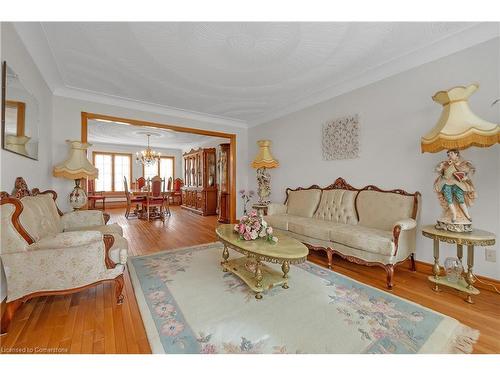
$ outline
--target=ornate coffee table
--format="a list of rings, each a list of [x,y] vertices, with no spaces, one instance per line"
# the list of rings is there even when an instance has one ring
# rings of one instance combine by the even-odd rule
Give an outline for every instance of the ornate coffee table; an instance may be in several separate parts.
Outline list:
[[[308,253],[307,247],[297,240],[287,236],[283,232],[276,230],[274,234],[279,239],[277,243],[272,243],[262,239],[247,241],[240,239],[238,234],[233,231],[234,224],[222,224],[217,227],[216,232],[219,239],[224,245],[222,266],[224,272],[230,272],[237,276],[242,280],[256,293],[255,298],[260,299],[264,290],[280,285],[285,289],[289,289],[288,280],[288,275],[290,268],[290,264],[298,264],[306,261]],[[229,260],[229,254],[228,247],[246,256]],[[261,262],[267,262],[281,264],[282,274]]]

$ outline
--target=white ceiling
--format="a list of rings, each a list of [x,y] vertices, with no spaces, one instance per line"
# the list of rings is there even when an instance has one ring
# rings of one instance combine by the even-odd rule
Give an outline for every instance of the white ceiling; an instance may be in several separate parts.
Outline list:
[[[220,138],[176,131],[154,127],[142,126],[136,126],[128,124],[104,121],[88,120],[88,139],[89,143],[101,143],[121,145],[127,145],[145,147],[147,144],[147,134],[150,134],[150,146],[158,148],[169,148],[185,150],[187,149],[201,147],[205,144],[226,143],[227,139]]]
[[[160,106],[253,125],[327,99],[344,90],[353,89],[348,83],[363,85],[480,42],[498,30],[498,25],[474,23],[413,23],[391,22],[367,23],[362,22],[338,23],[263,23],[259,22],[219,23],[188,22],[184,23],[126,23],[122,22],[94,23],[44,23],[41,27],[57,70],[58,79],[65,89]],[[479,33],[479,27],[489,27],[488,32]]]

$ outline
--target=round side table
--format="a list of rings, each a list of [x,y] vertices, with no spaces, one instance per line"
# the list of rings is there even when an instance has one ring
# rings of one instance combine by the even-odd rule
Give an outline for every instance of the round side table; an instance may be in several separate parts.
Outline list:
[[[474,258],[474,246],[490,246],[495,244],[495,234],[486,231],[475,229],[471,232],[460,233],[436,229],[434,225],[428,225],[422,228],[422,234],[426,237],[433,239],[434,243],[434,264],[432,270],[434,275],[427,278],[434,283],[433,291],[440,292],[439,285],[443,285],[454,288],[467,294],[465,301],[469,303],[473,303],[471,295],[476,295],[481,292],[473,286],[475,279],[473,272]],[[457,257],[462,263],[463,253],[463,246],[467,245],[467,271],[464,276],[459,278],[457,282],[450,281],[445,277],[440,277],[440,272],[441,268],[439,264],[439,245],[440,241],[457,245]]]

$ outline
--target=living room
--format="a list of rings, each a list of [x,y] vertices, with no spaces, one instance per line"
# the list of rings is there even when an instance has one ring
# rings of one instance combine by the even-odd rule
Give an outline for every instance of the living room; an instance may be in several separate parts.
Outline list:
[[[1,353],[134,354],[161,353],[220,354],[361,354],[500,353],[500,264],[497,259],[500,218],[500,22],[479,17],[462,21],[398,22],[304,22],[169,22],[87,22],[50,22],[34,17],[38,22],[1,22],[1,58],[3,66],[1,179],[2,203],[2,332]]]

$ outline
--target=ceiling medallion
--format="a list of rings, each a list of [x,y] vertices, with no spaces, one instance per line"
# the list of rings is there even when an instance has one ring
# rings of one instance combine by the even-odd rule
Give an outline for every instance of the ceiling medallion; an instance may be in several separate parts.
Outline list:
[[[151,149],[149,141],[151,134],[146,134],[148,138],[147,144],[147,148],[146,149],[141,151],[142,152],[136,152],[136,162],[148,167],[156,164],[156,162],[160,160],[161,155],[162,154]]]

